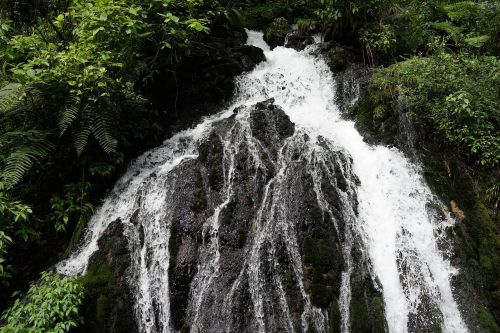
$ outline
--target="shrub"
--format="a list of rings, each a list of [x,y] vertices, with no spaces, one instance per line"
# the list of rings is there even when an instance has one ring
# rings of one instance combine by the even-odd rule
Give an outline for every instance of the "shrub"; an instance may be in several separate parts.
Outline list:
[[[82,303],[83,293],[83,288],[74,278],[62,277],[54,273],[48,273],[46,272],[41,274],[41,279],[36,283],[32,284],[25,296],[17,299],[13,305],[3,313],[2,318],[7,324],[0,329],[0,333],[12,333],[16,332],[37,333],[62,333],[67,332],[72,328],[77,327],[80,322],[79,311],[78,307]]]

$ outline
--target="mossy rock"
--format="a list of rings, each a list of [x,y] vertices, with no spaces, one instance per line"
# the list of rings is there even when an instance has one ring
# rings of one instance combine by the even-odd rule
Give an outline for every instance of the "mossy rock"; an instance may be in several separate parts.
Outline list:
[[[378,103],[375,96],[371,95],[364,98],[356,105],[350,109],[350,115],[354,117],[356,121],[356,127],[363,135],[368,142],[371,143],[394,144],[398,135],[399,125],[399,120],[397,116],[390,105],[383,103]]]
[[[283,17],[279,17],[272,22],[264,31],[264,39],[269,45],[272,49],[278,46],[284,46],[286,37],[290,30],[290,26],[287,20]]]
[[[470,168],[461,162],[446,159],[439,153],[428,150],[420,156],[424,166],[424,175],[432,190],[439,196],[442,201],[450,206],[452,200],[463,213],[463,218],[457,222],[454,229],[456,258],[453,258],[458,265],[463,267],[458,290],[464,299],[464,304],[474,299],[473,311],[467,311],[471,321],[478,324],[486,332],[495,332],[493,323],[500,321],[500,239],[497,233],[497,224],[488,213],[488,211],[477,192],[477,188],[483,186],[482,179],[488,178],[477,173],[473,178],[470,174]],[[478,302],[484,303],[485,307],[481,306]]]
[[[71,332],[100,333],[129,333],[138,332],[133,311],[133,300],[125,278],[125,272],[130,262],[126,241],[123,235],[123,226],[120,219],[111,223],[99,241],[99,250],[90,258],[88,272],[78,280],[85,287],[84,301],[81,308],[84,324]]]

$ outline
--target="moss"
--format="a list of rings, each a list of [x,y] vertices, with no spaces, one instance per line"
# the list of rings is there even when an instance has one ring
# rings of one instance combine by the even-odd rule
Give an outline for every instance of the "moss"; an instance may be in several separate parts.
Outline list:
[[[306,267],[305,278],[309,280],[310,284],[309,290],[311,297],[311,301],[315,306],[327,309],[337,296],[340,285],[340,276],[343,266],[343,261],[342,254],[333,240],[329,235],[332,232],[322,228],[317,228],[310,236],[305,238],[303,242],[302,249],[304,259],[304,263]]]
[[[364,292],[360,289],[359,290],[355,290],[351,301],[350,311],[351,321],[351,332],[356,333],[362,333],[366,332],[375,333],[385,333],[385,320],[384,307],[382,299],[380,296],[375,296],[367,299]],[[362,292],[360,294],[356,291]]]
[[[327,64],[334,73],[338,72],[345,69],[347,64],[346,57],[346,53],[344,49],[340,47],[336,46],[334,46],[329,49],[326,54],[326,60]]]
[[[482,332],[494,333],[498,333],[500,332],[500,328],[499,327],[495,321],[494,317],[490,314],[490,312],[483,308],[479,311],[478,317],[479,317],[480,324],[482,328]]]
[[[373,111],[373,119],[376,120],[381,120],[385,118],[387,113],[386,107],[383,105],[377,105]]]
[[[130,332],[131,327],[135,327],[135,320],[131,311],[122,307],[116,307],[116,299],[124,292],[116,285],[116,281],[108,265],[97,265],[90,270],[87,274],[79,280],[85,288],[84,311],[83,315],[85,319],[85,323],[78,332],[112,332],[116,333],[121,332]]]
[[[373,297],[371,301],[371,307],[374,329],[373,327],[373,332],[385,332],[385,318],[384,305],[383,301],[381,297]]]

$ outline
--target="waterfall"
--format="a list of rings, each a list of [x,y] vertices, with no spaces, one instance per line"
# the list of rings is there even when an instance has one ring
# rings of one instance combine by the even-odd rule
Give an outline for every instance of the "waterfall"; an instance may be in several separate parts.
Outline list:
[[[252,71],[237,78],[235,96],[230,107],[169,139],[160,147],[145,153],[130,166],[92,218],[79,248],[68,258],[57,265],[58,272],[69,275],[85,274],[92,254],[98,250],[98,240],[111,222],[120,219],[124,225],[131,259],[128,277],[135,299],[134,311],[140,332],[175,332],[180,330],[194,332],[330,332],[335,324],[338,331],[349,332],[357,325],[355,300],[360,297],[382,297],[384,322],[375,324],[390,332],[428,331],[438,328],[445,332],[468,332],[453,296],[451,280],[458,272],[450,263],[446,251],[440,245],[454,221],[450,216],[441,217],[435,206],[437,201],[422,177],[420,167],[395,148],[367,145],[351,120],[344,119],[335,96],[337,82],[324,61],[314,55],[314,44],[301,52],[281,47],[270,50],[259,32],[249,31],[248,43],[263,48],[267,60]],[[332,251],[322,275],[306,251],[307,246]],[[185,305],[174,312],[173,293],[182,284],[188,283],[185,293]],[[322,302],[320,293],[314,293],[314,278],[327,286],[328,302]],[[174,238],[181,245],[172,254]],[[188,201],[197,190],[197,200]]]

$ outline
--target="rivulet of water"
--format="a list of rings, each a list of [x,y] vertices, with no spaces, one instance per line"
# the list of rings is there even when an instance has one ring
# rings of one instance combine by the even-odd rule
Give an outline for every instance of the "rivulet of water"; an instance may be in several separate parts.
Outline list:
[[[135,312],[140,332],[173,332],[171,313],[169,277],[170,258],[169,245],[174,207],[181,204],[174,190],[180,180],[177,170],[186,161],[197,159],[199,143],[207,138],[220,121],[235,117],[230,127],[220,135],[223,143],[223,183],[219,199],[212,202],[212,213],[204,221],[197,269],[190,287],[187,316],[191,332],[235,332],[232,312],[236,297],[245,284],[250,292],[252,325],[247,332],[328,332],[329,314],[313,305],[304,284],[304,266],[299,244],[298,217],[293,213],[295,181],[305,174],[311,179],[318,207],[333,225],[342,240],[343,266],[338,302],[341,319],[341,332],[349,332],[351,327],[351,282],[357,264],[351,253],[354,246],[361,248],[368,262],[366,269],[382,292],[388,331],[396,333],[414,331],[437,322],[444,332],[468,332],[453,296],[450,280],[457,272],[438,247],[440,231],[454,223],[452,219],[439,217],[432,207],[436,200],[422,177],[420,168],[397,149],[366,144],[352,121],[343,119],[335,98],[336,80],[324,61],[313,54],[314,45],[301,52],[281,47],[270,50],[259,32],[249,31],[248,43],[263,48],[267,59],[251,72],[239,76],[232,107],[204,120],[197,126],[175,135],[160,147],[147,152],[137,159],[119,181],[91,220],[81,245],[72,255],[57,266],[59,272],[70,275],[84,274],[90,257],[97,249],[97,241],[109,224],[119,218],[124,224],[132,260],[129,279],[135,295]],[[256,204],[253,232],[244,251],[244,258],[238,265],[236,278],[226,285],[221,268],[220,218],[240,189],[237,174],[237,156],[248,155],[248,163],[256,174],[269,172],[269,180],[263,186],[262,198]],[[270,98],[284,110],[295,125],[295,133],[286,138],[274,156],[252,133],[249,113],[252,105]],[[278,251],[286,253],[287,263],[297,284],[302,313],[299,326],[291,312]],[[325,181],[338,189],[341,213],[335,213],[322,187]],[[339,189],[337,174],[342,175],[348,184]],[[234,116],[232,109],[240,106],[238,114]]]

